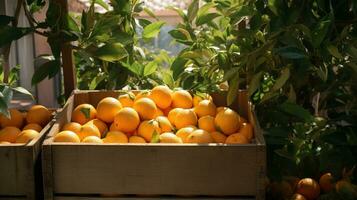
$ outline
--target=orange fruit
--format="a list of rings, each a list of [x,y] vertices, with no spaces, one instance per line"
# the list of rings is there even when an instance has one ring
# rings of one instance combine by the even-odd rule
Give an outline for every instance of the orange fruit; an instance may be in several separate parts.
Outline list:
[[[170,122],[170,123],[174,125],[176,117],[177,114],[182,110],[184,109],[181,108],[176,108],[172,109],[171,111],[169,111],[168,115],[167,115]]]
[[[128,143],[128,138],[126,134],[120,131],[109,131],[106,136],[103,140],[104,143]]]
[[[181,138],[175,135],[174,133],[170,132],[164,132],[166,133],[162,133],[159,137],[160,143],[183,143]]]
[[[186,141],[188,143],[212,143],[214,142],[213,138],[212,138],[210,133],[204,130],[200,129],[197,129],[195,130],[187,136]]]
[[[155,118],[159,116],[164,116],[164,114],[162,110],[158,108],[157,107],[156,115],[155,113]]]
[[[112,97],[105,97],[107,98],[103,98],[98,104],[96,109],[97,111],[97,118],[107,123],[111,123],[113,122],[116,115],[120,110],[122,107],[121,103],[116,99]]]
[[[322,175],[319,180],[319,184],[321,189],[326,193],[327,193],[333,190],[335,186],[334,185],[334,179],[331,174],[332,173],[326,173]]]
[[[15,142],[17,137],[21,134],[21,130],[16,127],[9,126],[4,128],[0,131],[0,141],[4,141],[8,142],[13,143]]]
[[[22,131],[20,135],[16,138],[16,143],[27,143],[33,139],[39,136],[40,135],[39,132],[38,132],[34,130],[26,130]]]
[[[203,100],[199,102],[197,106],[194,107],[194,110],[198,117],[202,117],[208,115],[212,116],[213,118],[216,114],[216,107],[214,103],[212,101],[208,100]]]
[[[295,191],[297,185],[300,180],[298,177],[290,176],[284,176],[283,179],[288,182],[291,186],[291,188]]]
[[[170,132],[174,129],[173,128],[168,118],[164,116],[157,116],[155,120],[159,123],[159,127],[160,127],[162,132]]]
[[[175,118],[175,123],[174,123],[177,129],[180,129],[190,125],[195,126],[197,125],[197,117],[194,111],[190,109],[181,109],[177,114]]]
[[[240,122],[243,123],[248,123],[248,121],[244,118],[241,116],[240,117]]]
[[[110,131],[119,131],[121,130],[118,130],[118,127],[114,125],[116,124],[114,122],[110,125],[109,130]]]
[[[276,182],[277,181],[270,183],[270,190],[272,197],[271,199],[279,199],[283,200],[291,198],[293,191],[290,185],[287,181],[282,181]]]
[[[84,143],[103,143],[103,141],[99,138],[95,136],[89,136],[85,137],[82,141]]]
[[[134,135],[129,138],[129,143],[146,143],[145,139],[139,136]]]
[[[91,124],[97,127],[100,133],[101,133],[101,137],[103,138],[108,131],[108,127],[107,127],[106,123],[105,123],[102,121],[98,119],[94,119],[90,121],[85,124]]]
[[[143,90],[145,91],[140,91],[135,97],[134,102],[142,98],[146,97],[147,98],[151,98],[150,95],[151,97],[151,92],[147,90]]]
[[[80,130],[77,134],[79,137],[81,141],[86,137],[89,136],[95,136],[100,138],[101,136],[99,129],[93,124],[86,124],[82,126]]]
[[[158,135],[159,134],[161,133],[161,129],[158,122],[155,120],[150,120],[148,121],[144,121],[140,123],[138,130],[138,135],[144,138],[147,142],[151,142],[152,137],[155,131]]]
[[[193,98],[193,106],[196,107],[202,100],[206,100],[213,101],[212,97],[210,95],[206,94],[195,94]]]
[[[219,143],[225,143],[225,142],[227,138],[227,136],[217,131],[212,132],[210,133],[212,138],[213,138],[214,142]]]
[[[22,129],[25,130],[34,130],[38,132],[41,132],[42,128],[40,125],[33,123],[29,124],[28,124]]]
[[[119,96],[118,99],[122,106],[123,107],[132,107],[134,102],[135,96],[132,92],[126,92],[128,93]]]
[[[187,108],[192,108],[193,102],[192,96],[191,95],[188,91],[184,90],[180,90],[173,92],[172,97],[172,107],[175,108],[184,108],[189,109]]]
[[[250,141],[253,137],[254,136],[253,129],[252,125],[249,123],[242,123],[241,127],[240,128],[239,133],[243,135]]]
[[[77,134],[71,131],[64,131],[57,133],[54,137],[54,142],[65,142],[80,143],[80,139]]]
[[[299,181],[296,188],[296,193],[298,193],[302,195],[308,199],[312,199],[311,200],[315,199],[319,196],[320,192],[320,188],[318,183],[314,180],[310,178],[304,178]]]
[[[236,133],[229,135],[226,140],[225,143],[230,144],[248,144],[249,142],[249,140],[243,135],[239,133]]]
[[[240,116],[233,110],[229,108],[226,109],[221,111],[216,115],[215,120],[215,124],[217,129],[221,132],[227,135],[229,135],[237,132],[240,127]]]
[[[164,109],[170,107],[170,106],[172,102],[172,91],[169,87],[165,86],[156,86],[151,90],[151,94],[150,96],[151,98],[156,104],[159,108]]]
[[[164,115],[164,116],[168,116],[169,113],[172,109],[172,107],[169,107],[165,109],[162,109],[162,111]]]
[[[335,188],[338,195],[342,197],[347,197],[349,199],[357,199],[357,186],[352,184],[348,179],[343,179],[341,180],[336,182]]]
[[[291,200],[308,200],[302,195],[297,193],[293,195],[290,199]]]
[[[0,141],[0,145],[4,145],[11,144],[10,142],[4,141]]]
[[[26,118],[27,123],[35,123],[41,125],[43,128],[51,119],[51,111],[50,111],[45,107],[41,105],[35,105],[31,107],[27,113]]]
[[[66,124],[65,124],[62,129],[62,131],[71,131],[75,133],[79,133],[80,129],[81,129],[82,125],[76,122],[71,122]]]
[[[195,129],[196,131],[196,128],[192,126],[190,126],[183,128],[179,129],[176,133],[176,136],[180,137],[185,144],[186,142],[186,140],[189,134],[191,134]]]
[[[217,107],[216,110],[216,114],[217,114],[221,111],[228,109],[228,107],[219,106],[221,107]]]
[[[198,126],[199,128],[207,131],[210,132],[216,131],[215,124],[214,119],[215,121],[215,118],[209,115],[205,115],[207,116],[204,116],[200,118],[199,118],[198,122]]]
[[[82,125],[93,119],[95,119],[97,115],[97,111],[96,110],[92,105],[88,104],[80,104],[73,110],[72,115],[72,121],[75,122],[76,122]]]
[[[9,109],[10,118],[7,118],[5,115],[1,114],[0,115],[0,123],[1,127],[14,126],[12,127],[22,128],[22,127],[24,123],[24,118],[22,113],[16,109]]]
[[[132,132],[137,129],[138,126],[140,122],[140,118],[138,113],[134,109],[129,107],[124,107],[126,108],[122,108],[117,114],[114,119],[114,126],[116,126],[116,128],[115,129],[120,131],[127,132]]]
[[[155,118],[156,112],[157,112],[157,108],[153,100],[152,100],[148,98],[144,97],[137,100],[135,101],[133,107],[138,113],[139,114],[141,119],[143,120],[147,120]]]

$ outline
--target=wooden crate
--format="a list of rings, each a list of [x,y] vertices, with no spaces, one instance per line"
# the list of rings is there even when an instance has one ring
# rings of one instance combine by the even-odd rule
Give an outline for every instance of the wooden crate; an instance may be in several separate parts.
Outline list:
[[[41,130],[40,135],[32,140],[26,144],[18,144],[0,145],[0,199],[9,200],[21,199],[36,200],[42,198],[43,194],[42,180],[41,157],[40,155],[41,151],[41,146],[44,139],[54,122],[54,119]]]
[[[117,97],[123,91],[75,91],[66,104],[43,144],[43,168],[45,199],[56,199],[60,200],[73,199],[100,199],[100,194],[141,195],[171,195],[184,196],[191,195],[196,196],[225,197],[247,197],[259,199],[264,199],[264,190],[266,149],[263,136],[247,98],[246,92],[240,92],[237,101],[232,107],[252,123],[256,136],[253,143],[241,145],[212,144],[102,144],[54,143],[52,136],[59,132],[64,124],[70,122],[72,109],[80,103],[90,103],[95,106],[104,97]],[[212,95],[217,106],[223,106],[226,98],[221,94]],[[113,199],[132,199],[128,197],[118,197]]]

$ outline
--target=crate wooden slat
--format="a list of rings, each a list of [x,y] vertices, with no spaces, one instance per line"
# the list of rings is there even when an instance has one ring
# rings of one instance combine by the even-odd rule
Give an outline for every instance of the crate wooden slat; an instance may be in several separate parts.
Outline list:
[[[122,92],[118,91],[75,91],[61,112],[43,144],[43,166],[45,199],[79,199],[78,195],[88,195],[87,199],[97,199],[91,195],[108,194],[121,194],[130,195],[134,194],[147,195],[191,195],[220,196],[249,196],[264,200],[265,160],[265,143],[258,124],[253,113],[250,109],[245,92],[241,92],[237,101],[233,106],[241,115],[247,117],[254,127],[256,136],[254,142],[250,144],[240,145],[214,144],[184,144],[180,145],[174,144],[91,144],[53,143],[52,136],[59,132],[62,126],[71,120],[71,112],[76,105],[83,103],[92,103],[95,107],[101,99],[108,96],[116,97]],[[221,95],[213,95],[215,103],[219,106],[224,105],[225,97]]]
[[[137,197],[115,197],[111,198],[105,197],[107,198],[99,197],[92,197],[91,200],[253,200],[256,198],[248,198],[240,197],[242,198],[232,197],[226,197],[222,198],[218,197],[201,197],[189,198],[169,197],[141,197],[143,198]],[[89,198],[87,197],[55,197],[55,200],[86,200]]]

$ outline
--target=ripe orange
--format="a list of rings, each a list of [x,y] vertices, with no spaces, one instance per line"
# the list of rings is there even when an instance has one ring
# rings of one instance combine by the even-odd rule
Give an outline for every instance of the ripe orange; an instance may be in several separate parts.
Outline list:
[[[193,102],[192,96],[191,95],[188,91],[184,90],[180,90],[173,92],[172,97],[172,107],[175,108],[184,108],[189,109],[187,108],[192,108]]]
[[[217,131],[212,132],[210,133],[212,138],[213,138],[214,142],[219,143],[225,143],[225,142],[227,138],[227,136]]]
[[[158,122],[155,120],[150,120],[148,121],[144,121],[140,123],[138,130],[138,135],[144,138],[147,142],[151,142],[152,137],[155,131],[157,134],[161,134],[161,129]]]
[[[192,126],[190,126],[183,128],[179,129],[176,133],[176,136],[180,137],[185,144],[186,142],[187,136],[193,132],[195,129],[196,131],[196,128]]]
[[[174,133],[170,132],[164,132],[166,133],[162,133],[159,137],[160,143],[183,143],[181,138],[175,135]]]
[[[183,109],[179,111],[175,117],[175,123],[174,123],[177,129],[179,129],[192,125],[192,126],[196,126],[197,124],[197,117],[194,111],[190,109]]]
[[[290,200],[308,200],[302,195],[297,193],[293,195]]]
[[[105,97],[107,98],[103,98],[98,104],[96,109],[97,111],[97,118],[107,123],[111,123],[113,122],[116,115],[120,110],[122,107],[121,103],[116,99],[112,97]]]
[[[16,138],[16,143],[27,143],[33,139],[39,136],[40,135],[39,132],[38,132],[34,130],[26,130],[22,131],[20,135]]]
[[[33,123],[32,124],[28,124],[22,129],[25,130],[34,130],[38,132],[41,132],[42,128],[40,125]]]
[[[10,117],[11,118],[8,118],[4,115],[0,114],[0,123],[1,127],[14,126],[12,127],[22,128],[24,122],[24,118],[22,113],[16,109],[9,109]]]
[[[172,107],[168,107],[168,108],[162,110],[162,111],[164,115],[164,116],[168,116],[169,113],[172,109]]]
[[[215,124],[214,120],[215,118],[209,115],[205,115],[207,116],[202,116],[204,117],[199,118],[198,122],[198,126],[199,128],[207,131],[210,132],[216,131]]]
[[[141,119],[143,120],[147,120],[155,118],[156,112],[157,112],[157,108],[153,100],[152,100],[148,98],[144,97],[137,100],[135,101],[133,107],[138,113],[139,114]]]
[[[169,120],[172,125],[174,125],[176,117],[177,114],[182,110],[184,109],[181,108],[176,108],[172,109],[170,112],[169,110],[168,116],[167,114]]]
[[[171,105],[172,101],[172,91],[169,87],[165,86],[156,86],[151,90],[151,94],[150,96],[151,98],[156,104],[159,108],[163,109],[167,108]]]
[[[145,139],[139,136],[134,135],[129,138],[129,143],[146,143]]]
[[[155,115],[155,118],[159,116],[164,116],[164,115],[163,111],[159,108],[158,107]]]
[[[54,142],[67,142],[80,143],[80,139],[77,134],[71,131],[64,131],[57,133],[54,137]]]
[[[203,100],[199,102],[197,106],[194,107],[194,110],[198,117],[202,117],[208,115],[212,116],[213,118],[216,114],[216,107],[214,103],[212,101],[208,100]]]
[[[229,135],[237,132],[240,127],[240,116],[233,110],[228,108],[226,109],[221,111],[216,115],[215,120],[215,124],[217,129],[223,133],[227,135]]]
[[[254,136],[253,129],[252,125],[249,123],[242,123],[241,127],[240,128],[239,133],[243,135],[250,141],[253,137]]]
[[[107,135],[103,140],[104,143],[128,143],[128,138],[126,134],[122,132],[118,131],[111,131],[107,133]]]
[[[79,133],[80,129],[81,129],[82,125],[76,122],[71,122],[66,124],[65,124],[62,129],[62,131],[71,131],[75,133]]]
[[[82,142],[85,143],[103,143],[103,141],[99,138],[95,136],[88,136],[84,138]]]
[[[86,137],[89,136],[95,136],[100,138],[101,136],[99,129],[93,124],[86,124],[82,126],[80,130],[77,134],[79,137],[81,141]]]
[[[195,130],[187,136],[186,141],[188,143],[201,143],[199,144],[206,143],[210,143],[214,142],[214,141],[209,132],[206,131],[201,129],[196,129],[198,130]]]
[[[125,107],[120,110],[115,117],[114,122],[115,129],[120,131],[127,132],[133,132],[138,126],[140,122],[140,118],[138,113],[134,109],[129,107]]]
[[[226,140],[225,143],[230,144],[248,144],[249,142],[249,140],[243,135],[239,133],[236,133],[229,135]]]
[[[342,197],[347,197],[349,199],[357,199],[357,186],[353,185],[348,179],[343,179],[338,181],[337,180],[335,187],[337,194]]]
[[[4,141],[8,142],[13,143],[15,142],[17,137],[20,135],[21,131],[21,130],[16,127],[9,126],[4,128],[0,131],[0,141]]]
[[[208,94],[198,94],[200,95],[195,94],[193,98],[193,106],[196,107],[202,100],[206,100],[213,101],[212,97]]]
[[[126,92],[128,93],[119,96],[118,99],[122,106],[123,107],[132,107],[134,102],[135,96],[132,92]]]
[[[109,130],[110,131],[121,131],[117,129],[119,128],[116,127],[114,122],[110,125]]]
[[[174,129],[173,128],[168,118],[164,116],[158,116],[157,118],[156,116],[156,121],[158,122],[162,132],[170,132]]]
[[[317,182],[314,180],[310,178],[305,178],[300,180],[296,188],[296,193],[298,193],[302,195],[308,199],[315,199],[319,196],[320,192],[320,188]]]
[[[228,109],[228,107],[219,106],[221,107],[217,107],[216,110],[216,114],[217,114],[221,111]]]
[[[105,123],[102,121],[98,119],[94,119],[90,121],[85,124],[91,124],[97,127],[100,133],[101,133],[101,137],[103,138],[108,131],[108,127],[107,127],[106,123]]]
[[[75,122],[76,122],[82,125],[93,119],[95,119],[97,115],[97,111],[96,110],[92,105],[88,104],[80,104],[73,110],[72,115],[72,121]]]
[[[142,98],[146,97],[147,98],[151,98],[150,95],[151,97],[151,92],[147,90],[143,90],[145,91],[142,91],[137,94],[136,95],[134,101],[134,102]]]
[[[43,128],[51,119],[51,111],[50,111],[45,107],[41,105],[35,105],[31,107],[27,113],[26,118],[27,123],[35,123],[41,125]]]
[[[333,190],[335,186],[334,185],[334,179],[331,174],[332,173],[326,173],[322,175],[319,180],[319,184],[322,190],[323,191],[327,193]]]

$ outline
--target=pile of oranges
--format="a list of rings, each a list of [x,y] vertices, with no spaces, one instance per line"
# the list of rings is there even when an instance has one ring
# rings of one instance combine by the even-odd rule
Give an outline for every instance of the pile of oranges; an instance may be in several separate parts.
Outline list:
[[[254,135],[252,126],[242,117],[235,111],[227,107],[216,107],[211,96],[206,94],[192,96],[187,90],[177,90],[173,91],[166,86],[157,86],[149,91],[142,91],[136,94],[129,92],[121,95],[117,98],[109,97],[103,98],[96,107],[89,104],[80,104],[73,110],[71,122],[64,125],[61,132],[57,133],[54,137],[54,142],[113,143],[214,143],[243,144],[250,143]]]
[[[21,112],[16,109],[9,109],[10,119],[3,115],[0,115],[0,125],[2,129],[0,131],[0,144],[23,143],[27,143],[33,139],[38,137],[43,127],[50,121],[52,117],[52,113],[45,107],[41,105],[34,105],[26,112]]]

